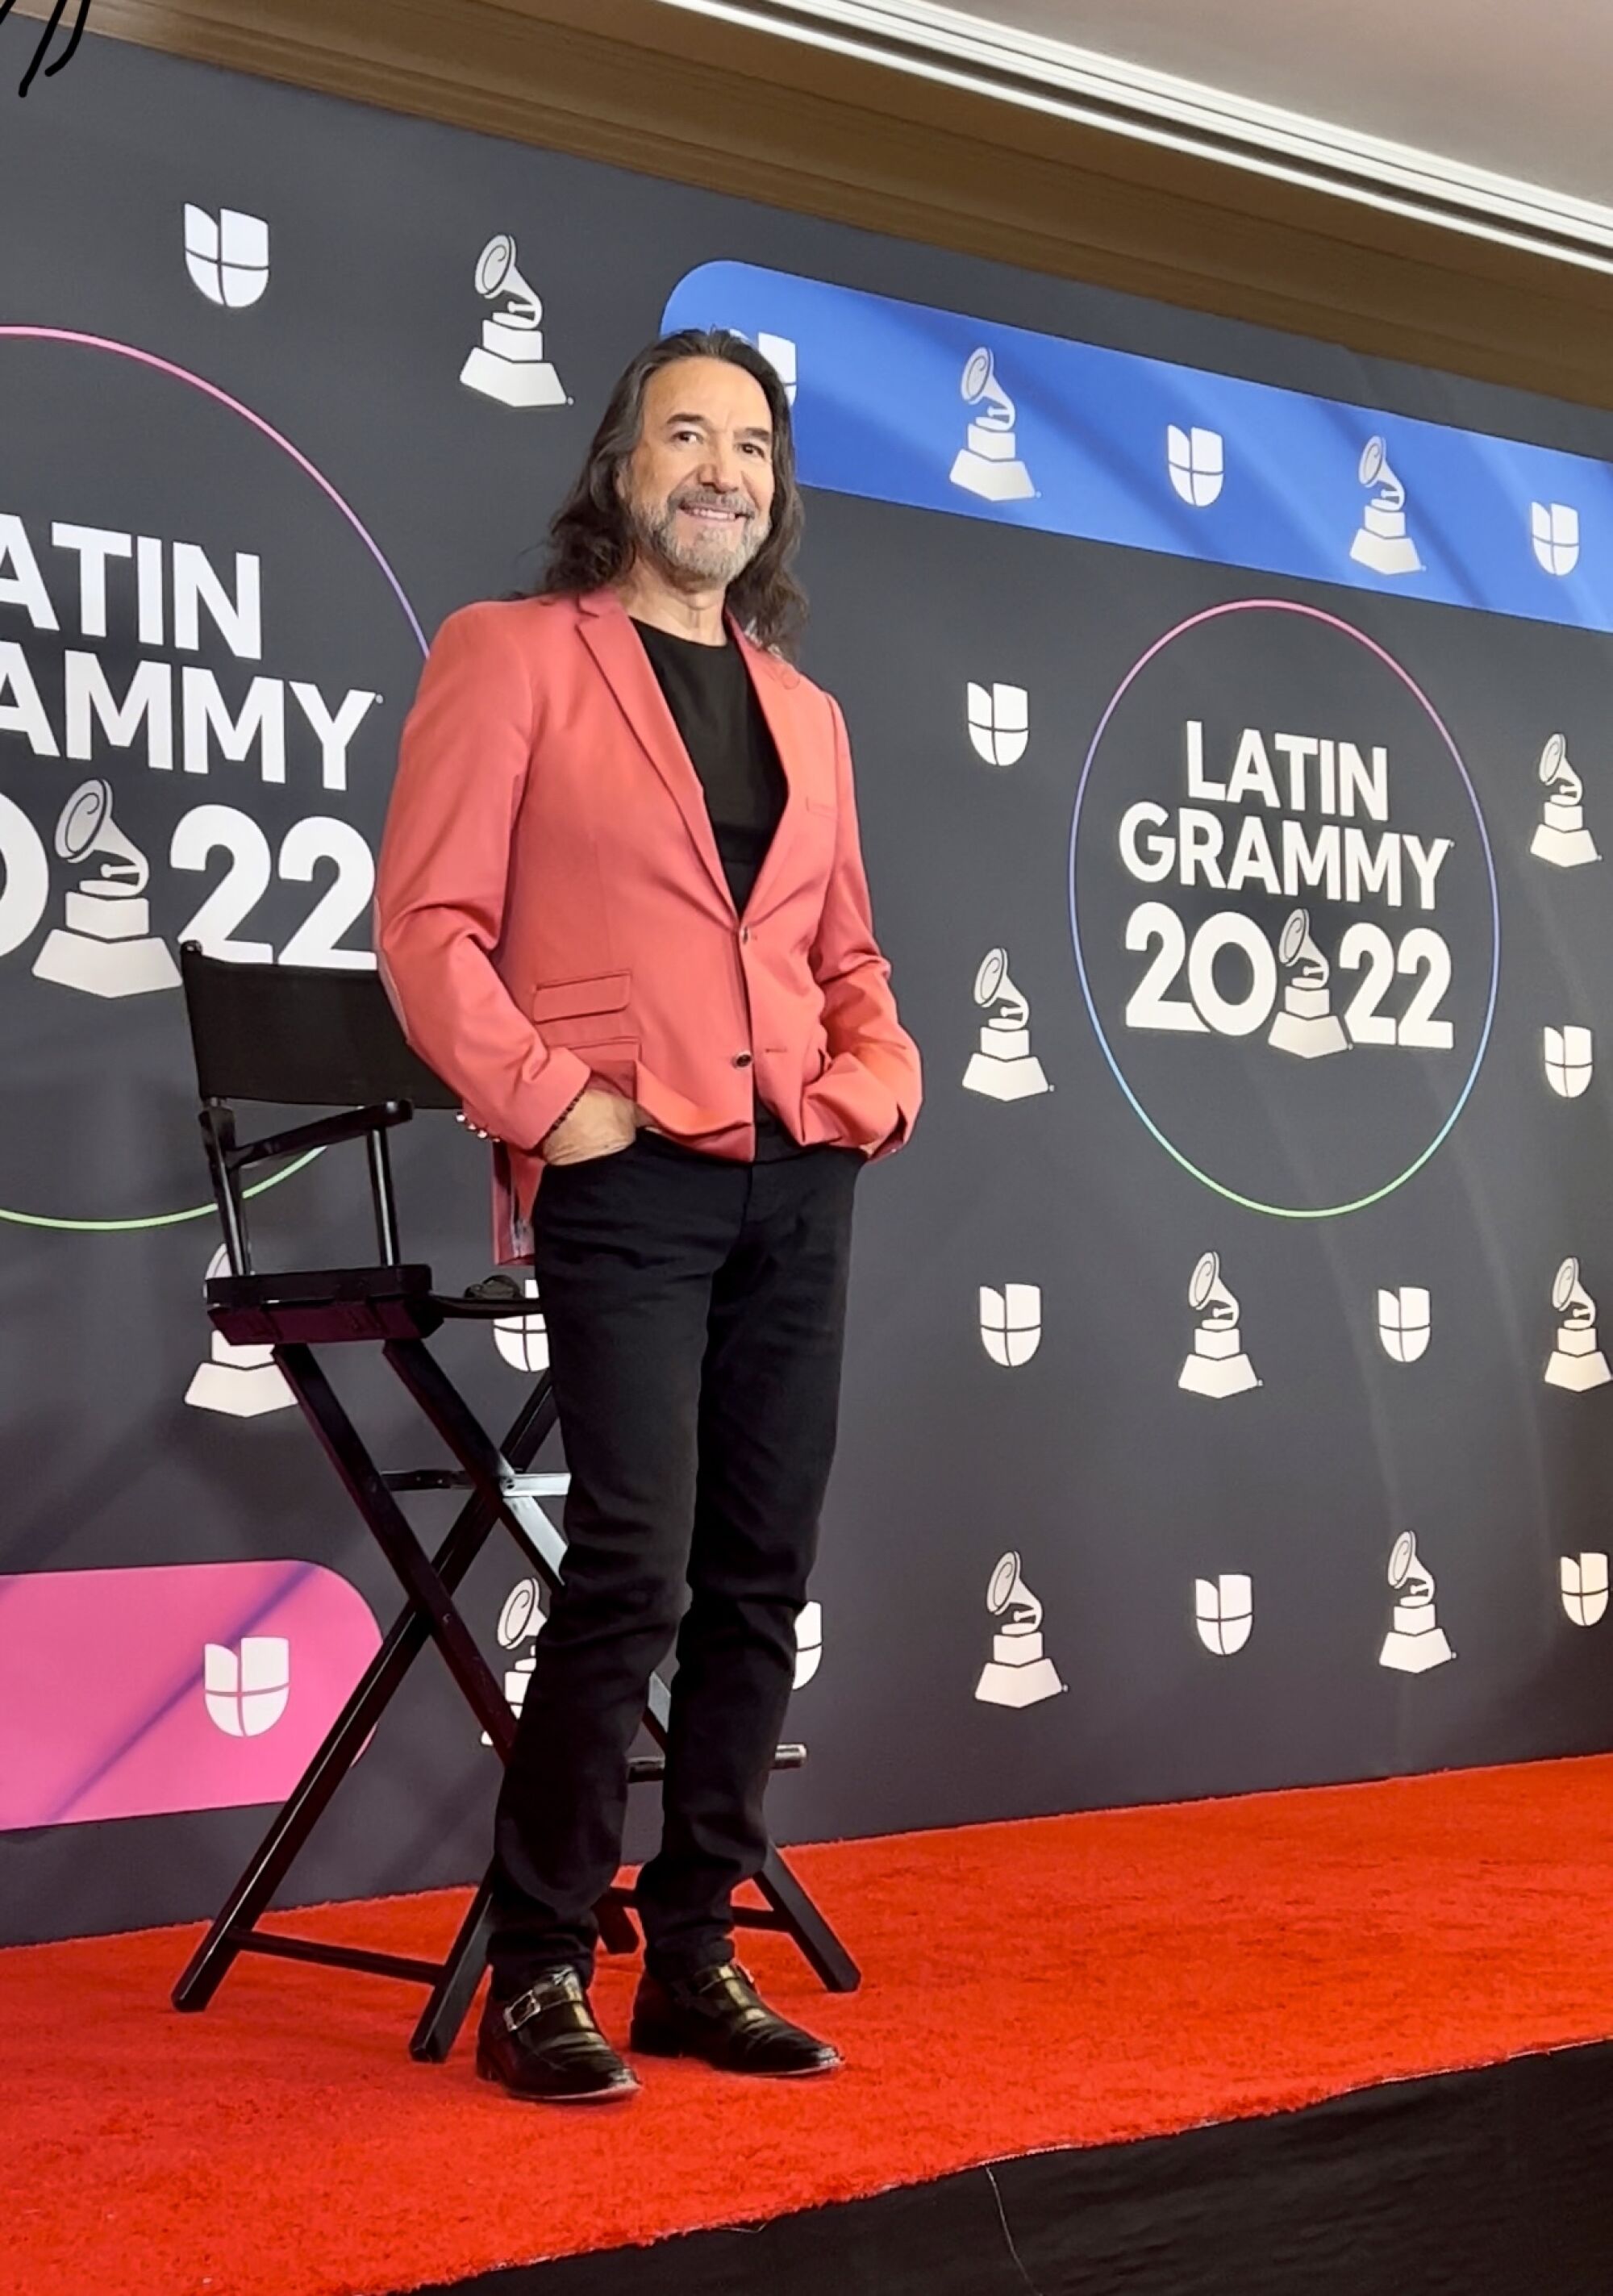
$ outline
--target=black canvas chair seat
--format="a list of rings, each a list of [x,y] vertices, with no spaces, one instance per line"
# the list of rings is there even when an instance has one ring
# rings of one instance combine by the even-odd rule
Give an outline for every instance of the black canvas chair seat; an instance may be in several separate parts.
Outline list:
[[[430,1988],[410,2046],[417,2058],[445,2058],[469,2009],[486,1962],[491,1892],[484,1878],[446,1960],[431,1963],[259,1929],[261,1917],[421,1650],[432,1640],[501,1761],[508,1759],[516,1728],[511,1708],[453,1601],[455,1591],[495,1525],[513,1537],[524,1562],[553,1593],[560,1579],[565,1545],[542,1505],[564,1478],[532,1472],[532,1464],[557,1421],[549,1374],[542,1374],[500,1443],[486,1431],[424,1342],[446,1324],[519,1314],[520,1299],[437,1292],[429,1266],[404,1259],[388,1149],[389,1135],[421,1110],[456,1110],[458,1098],[408,1048],[377,974],[222,962],[187,943],[180,958],[201,1102],[201,1123],[230,1271],[206,1284],[209,1319],[228,1341],[270,1347],[295,1399],[405,1591],[405,1603],[325,1740],[242,1874],[172,1995],[178,2009],[204,2009],[240,1953],[249,1951],[403,1978]],[[377,1259],[361,1266],[263,1272],[255,1266],[241,1175],[254,1165],[361,1139],[368,1160]],[[377,1345],[454,1464],[385,1471],[376,1464],[325,1375],[316,1349],[360,1343]],[[858,1970],[776,1850],[757,1879],[763,1906],[735,1907],[738,1923],[789,1933],[828,1988],[854,1990]],[[398,1501],[403,1495],[449,1489],[464,1494],[459,1513],[433,1554],[427,1554]],[[239,1103],[331,1111],[243,1143],[236,1136]],[[599,1906],[602,1940],[610,1952],[635,1946],[628,1890],[614,1886]],[[658,1750],[664,1747],[670,1710],[668,1685],[652,1676],[643,1723]],[[633,1756],[629,1782],[648,1783],[664,1775],[664,1753]],[[774,1767],[798,1768],[806,1749],[779,1746]]]

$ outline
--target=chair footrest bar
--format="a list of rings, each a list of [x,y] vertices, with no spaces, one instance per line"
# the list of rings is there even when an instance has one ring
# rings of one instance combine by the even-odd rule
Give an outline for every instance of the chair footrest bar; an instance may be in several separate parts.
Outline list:
[[[432,1986],[443,1976],[445,1964],[268,1931],[257,1931],[231,1937],[238,1950],[337,1967]]]
[[[444,1468],[385,1472],[381,1478],[386,1488],[394,1491],[413,1492],[435,1490],[465,1490],[471,1488],[471,1478],[463,1471]]]
[[[666,1765],[665,1754],[658,1752],[654,1754],[632,1756],[628,1763],[628,1780],[630,1784],[656,1782],[664,1776]],[[774,1770],[797,1769],[804,1766],[806,1757],[806,1748],[800,1743],[778,1746],[772,1766]]]

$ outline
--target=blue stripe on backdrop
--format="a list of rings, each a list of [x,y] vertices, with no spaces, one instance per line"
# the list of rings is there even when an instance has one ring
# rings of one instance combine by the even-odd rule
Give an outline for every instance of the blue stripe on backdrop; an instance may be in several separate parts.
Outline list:
[[[803,482],[832,491],[1257,570],[1584,628],[1613,630],[1613,464],[1549,448],[1402,416],[736,262],[713,262],[689,272],[667,299],[665,327],[729,325],[796,366],[798,456]]]

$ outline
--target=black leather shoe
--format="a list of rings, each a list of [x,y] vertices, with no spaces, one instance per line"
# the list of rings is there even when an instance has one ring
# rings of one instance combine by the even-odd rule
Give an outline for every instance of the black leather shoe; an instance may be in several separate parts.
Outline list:
[[[571,2103],[605,2102],[630,2097],[640,2088],[636,2077],[606,2042],[594,2021],[580,1974],[567,1965],[543,1972],[527,1990],[508,2004],[487,2003],[478,2033],[476,2069],[480,2079],[500,2082],[512,2095],[527,2100]]]
[[[835,2049],[774,2013],[761,2001],[743,1968],[731,1961],[664,1984],[646,1972],[641,1981],[634,2006],[628,2046],[635,2052],[661,2057],[694,2056],[721,2070],[777,2077],[798,2077],[831,2072],[842,2062]]]

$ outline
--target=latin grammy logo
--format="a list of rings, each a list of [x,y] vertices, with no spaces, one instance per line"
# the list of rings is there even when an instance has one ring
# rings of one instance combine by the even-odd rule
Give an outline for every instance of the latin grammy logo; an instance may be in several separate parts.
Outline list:
[[[100,869],[66,894],[66,926],[51,931],[32,966],[36,977],[103,997],[118,997],[177,987],[180,974],[166,943],[151,934],[149,907],[143,893],[150,873],[145,857],[113,823],[111,788],[97,778],[85,783],[69,798],[58,822],[54,839],[57,857],[75,865],[102,856]]]
[[[1181,1389],[1214,1399],[1224,1399],[1262,1385],[1240,1344],[1239,1301],[1221,1279],[1218,1254],[1208,1250],[1194,1267],[1188,1291],[1189,1304],[1200,1319],[1194,1332],[1192,1350],[1183,1363],[1178,1382]]]
[[[1584,1025],[1568,1024],[1560,1029],[1547,1025],[1543,1031],[1543,1064],[1548,1083],[1554,1093],[1565,1098],[1581,1097],[1588,1088],[1593,1075],[1593,1032]]]
[[[1414,1533],[1408,1530],[1400,1535],[1392,1550],[1387,1580],[1397,1595],[1389,1628],[1380,1655],[1380,1664],[1388,1669],[1417,1675],[1453,1660],[1455,1655],[1436,1618],[1434,1578],[1418,1555]]]
[[[507,234],[497,234],[485,246],[476,266],[475,281],[478,294],[489,300],[508,297],[505,306],[482,323],[481,343],[471,349],[459,375],[462,383],[512,408],[528,409],[569,403],[553,365],[544,358],[541,300],[517,267],[515,241]]]
[[[1002,1621],[993,1637],[993,1655],[984,1667],[974,1693],[976,1700],[1018,1710],[1060,1693],[1065,1687],[1052,1662],[1044,1653],[1042,1632],[1043,1606],[1023,1582],[1019,1554],[1009,1551],[999,1559],[988,1583],[987,1604],[990,1616]]]
[[[1388,462],[1385,439],[1376,435],[1368,441],[1360,459],[1358,476],[1362,488],[1375,489],[1363,511],[1362,524],[1354,539],[1350,554],[1354,561],[1381,575],[1398,576],[1422,570],[1422,562],[1408,532],[1404,512],[1405,490]]]
[[[1595,1302],[1581,1283],[1578,1260],[1571,1255],[1561,1262],[1552,1283],[1552,1303],[1560,1318],[1555,1344],[1543,1375],[1544,1382],[1579,1393],[1608,1382],[1613,1375],[1598,1344]]]
[[[1589,1628],[1600,1622],[1608,1609],[1609,1585],[1609,1558],[1606,1552],[1582,1552],[1576,1556],[1560,1556],[1560,1591],[1565,1612],[1573,1624]]]
[[[1024,463],[1018,457],[1015,405],[995,379],[992,352],[985,347],[975,349],[965,365],[961,383],[962,397],[969,406],[984,409],[969,422],[966,445],[959,450],[949,472],[952,483],[995,504],[1032,497],[1036,491]]]
[[[505,1600],[495,1631],[500,1647],[507,1652],[520,1649],[523,1644],[534,1644],[546,1620],[540,1603],[540,1587],[536,1578],[520,1579]],[[504,1689],[507,1703],[519,1720],[536,1662],[535,1648],[528,1648],[504,1674]],[[479,1742],[489,1747],[492,1742],[489,1733],[482,1731]]]
[[[1567,757],[1565,736],[1554,733],[1544,744],[1537,769],[1539,781],[1551,791],[1543,802],[1542,820],[1536,828],[1529,848],[1533,856],[1564,869],[1595,862],[1601,857],[1590,832],[1584,826],[1583,807],[1584,784]]]
[[[990,950],[978,969],[973,988],[974,1002],[981,1008],[1000,1007],[980,1029],[978,1047],[970,1060],[963,1080],[965,1088],[1006,1103],[1051,1091],[1040,1062],[1030,1050],[1028,1002],[1009,978],[1007,952],[1000,947]]]
[[[1313,1059],[1349,1049],[1349,1041],[1340,1020],[1331,1009],[1331,967],[1309,934],[1307,915],[1303,910],[1294,910],[1286,922],[1279,943],[1279,958],[1290,975],[1284,988],[1283,1001],[1268,1034],[1268,1044],[1303,1059]]]
[[[237,1418],[251,1418],[294,1405],[295,1399],[268,1345],[232,1343],[216,1330],[211,1332],[209,1356],[197,1368],[184,1396],[186,1405]],[[230,1273],[227,1251],[220,1246],[209,1263],[205,1280],[209,1283]]]

